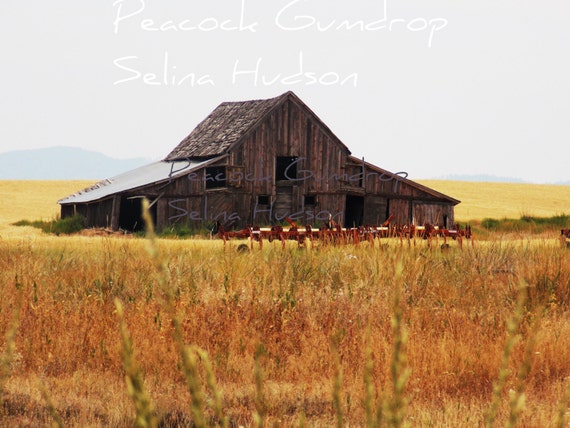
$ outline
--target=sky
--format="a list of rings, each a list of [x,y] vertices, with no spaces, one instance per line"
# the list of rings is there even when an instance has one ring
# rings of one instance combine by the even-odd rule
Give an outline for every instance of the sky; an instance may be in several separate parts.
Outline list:
[[[221,102],[268,98],[293,90],[349,148],[352,154],[393,172],[406,172],[414,179],[480,174],[516,178],[537,184],[570,181],[570,2],[564,0],[542,2],[523,0],[430,0],[220,0],[82,0],[1,0],[0,5],[0,152],[56,146],[69,146],[98,151],[114,158],[143,157],[153,161],[164,157]]]

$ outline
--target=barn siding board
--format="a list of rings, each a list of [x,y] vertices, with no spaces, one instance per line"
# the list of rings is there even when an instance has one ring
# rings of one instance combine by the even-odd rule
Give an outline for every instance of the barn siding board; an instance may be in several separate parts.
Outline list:
[[[281,154],[282,156],[286,156],[289,154],[294,155],[297,147],[298,141],[299,119],[299,113],[297,109],[290,109],[291,126],[290,130],[289,139]]]
[[[203,207],[204,217],[206,222],[215,222],[217,221],[226,222],[235,211],[232,195],[225,192],[207,193],[203,199]]]
[[[413,221],[415,224],[422,225],[426,223],[446,227],[451,227],[454,221],[452,213],[449,206],[438,204],[433,204],[415,201],[413,204]]]
[[[112,201],[111,216],[111,222],[110,226],[113,230],[117,230],[119,226],[120,206],[120,199],[121,201],[120,195],[113,195]]]
[[[408,224],[411,222],[410,213],[410,201],[401,199],[389,199],[390,213],[394,214],[394,218],[392,222],[395,224]]]
[[[166,205],[167,201],[165,198],[161,198],[156,202],[157,208],[156,225],[158,229],[162,229],[161,230],[167,226],[166,212],[166,208],[165,203]]]
[[[89,205],[85,204],[79,204],[74,206],[74,214],[78,214],[84,217],[86,226],[91,226],[95,225],[93,223],[89,223],[89,214],[90,208],[89,210]]]
[[[288,103],[286,103],[276,112],[280,117],[280,121],[283,127],[283,135],[279,145],[277,145],[276,150],[276,155],[281,156],[288,151],[288,147],[290,143],[291,135],[291,119],[288,107]]]
[[[113,198],[109,199],[105,200],[103,204],[98,204],[96,212],[96,222],[98,227],[111,227],[111,214]]]

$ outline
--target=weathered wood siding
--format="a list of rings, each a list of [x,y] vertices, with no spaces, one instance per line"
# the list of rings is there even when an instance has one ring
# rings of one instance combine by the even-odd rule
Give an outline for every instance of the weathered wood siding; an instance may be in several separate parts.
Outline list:
[[[325,217],[324,211],[338,213],[344,202],[344,195],[339,193],[342,183],[338,178],[343,175],[343,167],[348,155],[347,149],[336,141],[317,121],[300,106],[292,101],[288,101],[274,111],[238,145],[232,149],[226,164],[229,179],[227,184],[235,193],[243,195],[237,202],[236,211],[240,213],[250,213],[244,216],[248,222],[270,224],[283,222],[287,215],[299,223],[315,224],[317,215],[321,219]],[[287,157],[296,158],[297,177],[276,183],[276,157]],[[315,204],[305,207],[305,196],[317,196]],[[269,198],[269,205],[258,205],[259,196]]]
[[[449,205],[413,201],[413,216],[412,223],[418,225],[423,225],[427,223],[434,225],[442,226],[448,228],[452,227],[454,222],[453,207]]]
[[[228,149],[223,157],[187,174],[170,181],[134,189],[96,203],[76,205],[75,211],[86,217],[86,223],[92,226],[119,227],[121,200],[144,196],[154,201],[155,223],[159,230],[174,224],[187,224],[198,227],[210,225],[217,221],[237,227],[283,223],[286,216],[301,225],[308,224],[319,227],[331,217],[341,224],[360,221],[364,224],[375,225],[383,222],[390,214],[394,214],[393,224],[423,224],[427,222],[450,227],[453,222],[453,200],[443,198],[397,175],[388,172],[350,156],[350,152],[306,106],[291,97],[277,105]],[[276,181],[279,157],[294,159],[295,178]],[[62,206],[62,216],[73,215],[74,209],[69,206]]]
[[[230,164],[232,168],[243,167],[243,172],[249,177],[245,181],[244,190],[248,193],[271,195],[275,196],[275,188],[274,183],[276,164],[276,160],[278,156],[299,158],[297,164],[298,175],[297,179],[289,184],[298,186],[303,194],[337,191],[340,183],[333,178],[341,175],[343,166],[348,152],[324,131],[314,119],[293,102],[289,101],[285,103],[277,109],[232,152],[230,159]]]
[[[365,198],[364,203],[364,219],[363,221],[365,225],[378,225],[383,223],[389,215],[388,210],[388,201],[385,197],[377,195],[370,195]]]
[[[113,198],[109,198],[101,201],[88,204],[78,204],[62,205],[61,212],[61,217],[63,218],[70,217],[77,214],[83,216],[85,226],[90,227],[113,227],[112,220],[112,216]]]

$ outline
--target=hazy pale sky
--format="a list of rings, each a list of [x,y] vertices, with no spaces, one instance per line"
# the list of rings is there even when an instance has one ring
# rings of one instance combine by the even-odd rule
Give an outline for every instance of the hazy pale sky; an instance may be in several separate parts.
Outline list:
[[[441,177],[451,174],[489,174],[540,183],[570,181],[570,3],[566,0],[543,2],[520,0],[435,1],[365,0],[219,0],[207,2],[190,0],[0,1],[0,91],[0,152],[63,145],[99,151],[113,157],[162,158],[222,101],[270,98],[292,89],[356,155],[394,172],[405,171],[413,178]]]

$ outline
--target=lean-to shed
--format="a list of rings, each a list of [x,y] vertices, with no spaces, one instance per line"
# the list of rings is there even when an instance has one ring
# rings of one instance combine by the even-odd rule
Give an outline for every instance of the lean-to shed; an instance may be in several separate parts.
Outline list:
[[[406,173],[392,173],[353,156],[347,146],[292,91],[270,99],[222,103],[162,160],[106,180],[60,200],[62,218],[78,213],[84,217],[86,225],[134,230],[142,227],[141,212],[142,197],[149,200],[155,225],[159,230],[172,225],[208,226],[218,221],[227,226],[268,225],[282,223],[287,217],[302,225],[320,226],[330,218],[347,226],[381,224],[390,214],[394,214],[393,223],[422,225],[428,223],[450,227],[454,221],[454,207],[460,201],[405,178]]]

